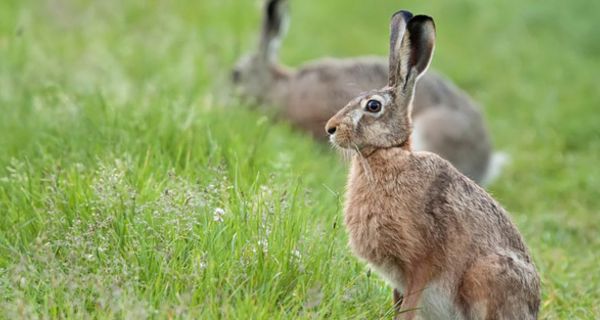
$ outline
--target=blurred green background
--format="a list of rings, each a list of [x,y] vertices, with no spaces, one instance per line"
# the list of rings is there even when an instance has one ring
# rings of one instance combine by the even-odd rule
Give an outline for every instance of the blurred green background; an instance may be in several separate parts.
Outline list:
[[[0,318],[244,318],[248,319],[337,318],[391,318],[391,290],[349,252],[340,215],[346,168],[335,152],[267,116],[235,103],[226,79],[238,56],[254,48],[260,21],[261,2],[252,0],[148,1],[5,0],[0,3]],[[342,1],[291,0],[291,26],[282,48],[282,61],[292,67],[323,56],[345,57],[370,54],[387,55],[389,15],[401,8],[434,16],[439,34],[432,67],[446,74],[482,105],[497,149],[510,153],[512,161],[489,190],[511,213],[527,241],[543,279],[542,319],[594,319],[600,317],[600,237],[600,126],[598,73],[600,69],[600,1],[475,1]]]

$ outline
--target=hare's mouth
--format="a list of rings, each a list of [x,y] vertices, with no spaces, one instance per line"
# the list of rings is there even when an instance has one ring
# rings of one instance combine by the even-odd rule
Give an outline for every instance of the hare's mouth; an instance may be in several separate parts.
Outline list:
[[[329,136],[329,140],[331,144],[335,147],[345,149],[350,149],[352,145],[351,139],[350,139],[349,135],[345,134],[341,132],[336,132],[336,133]]]
[[[330,144],[331,144],[336,147],[339,147],[339,145],[336,140],[336,134],[331,134],[333,135],[329,135],[329,140]]]

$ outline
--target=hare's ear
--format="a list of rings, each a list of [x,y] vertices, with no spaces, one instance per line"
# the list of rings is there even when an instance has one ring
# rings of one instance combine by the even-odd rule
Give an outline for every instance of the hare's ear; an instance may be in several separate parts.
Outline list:
[[[390,36],[389,71],[389,84],[392,88],[400,83],[398,77],[400,64],[402,59],[401,54],[401,50],[402,40],[404,36],[408,22],[412,19],[412,12],[402,10],[397,12],[392,16],[390,24]]]
[[[268,62],[273,62],[277,59],[277,55],[282,37],[286,31],[288,22],[287,16],[288,14],[288,0],[266,0],[264,11],[263,26],[260,42],[260,56]]]
[[[426,71],[431,61],[434,49],[435,39],[435,24],[431,17],[423,15],[418,15],[411,18],[406,25],[400,44],[396,40],[392,39],[393,47],[390,48],[390,66],[389,85],[393,87],[401,87],[406,90],[408,83],[414,83],[418,77]],[[394,16],[392,19],[392,28],[394,28]]]

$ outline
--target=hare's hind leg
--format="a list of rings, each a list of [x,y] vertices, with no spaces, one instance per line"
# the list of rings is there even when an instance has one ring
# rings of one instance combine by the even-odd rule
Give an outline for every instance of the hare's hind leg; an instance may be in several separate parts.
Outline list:
[[[539,282],[533,266],[520,261],[513,256],[502,254],[494,254],[480,259],[471,266],[463,276],[459,289],[457,302],[467,319],[536,319],[539,305]]]
[[[466,319],[475,320],[493,319],[487,315],[495,314],[495,305],[494,300],[500,297],[493,297],[495,294],[489,291],[493,289],[490,282],[491,279],[490,274],[492,268],[486,259],[472,264],[462,277],[458,290],[457,301],[459,308],[463,313]]]

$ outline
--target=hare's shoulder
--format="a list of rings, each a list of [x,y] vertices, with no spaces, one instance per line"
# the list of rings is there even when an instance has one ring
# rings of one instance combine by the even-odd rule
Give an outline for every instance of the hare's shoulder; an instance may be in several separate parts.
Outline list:
[[[429,180],[435,179],[441,176],[445,176],[445,179],[450,181],[459,180],[461,175],[450,162],[435,153],[427,151],[417,151],[410,153],[406,160],[408,169],[411,171],[415,171],[422,177]]]
[[[472,180],[461,173],[448,161],[436,154],[431,152],[423,151],[421,152],[412,152],[409,161],[410,175],[415,176],[415,180],[419,180],[424,189],[426,195],[430,198],[443,198],[443,203],[455,210],[464,212],[483,211],[478,214],[492,214],[505,215],[505,211],[488,193]]]
[[[447,161],[435,154],[428,152],[418,152],[412,154],[412,162],[416,172],[428,177],[422,184],[427,185],[425,192],[428,205],[433,206],[445,215],[450,214],[456,217],[457,221],[473,230],[478,230],[497,241],[496,245],[512,248],[522,252],[526,251],[520,236],[507,211],[490,195],[476,183],[461,173]]]

